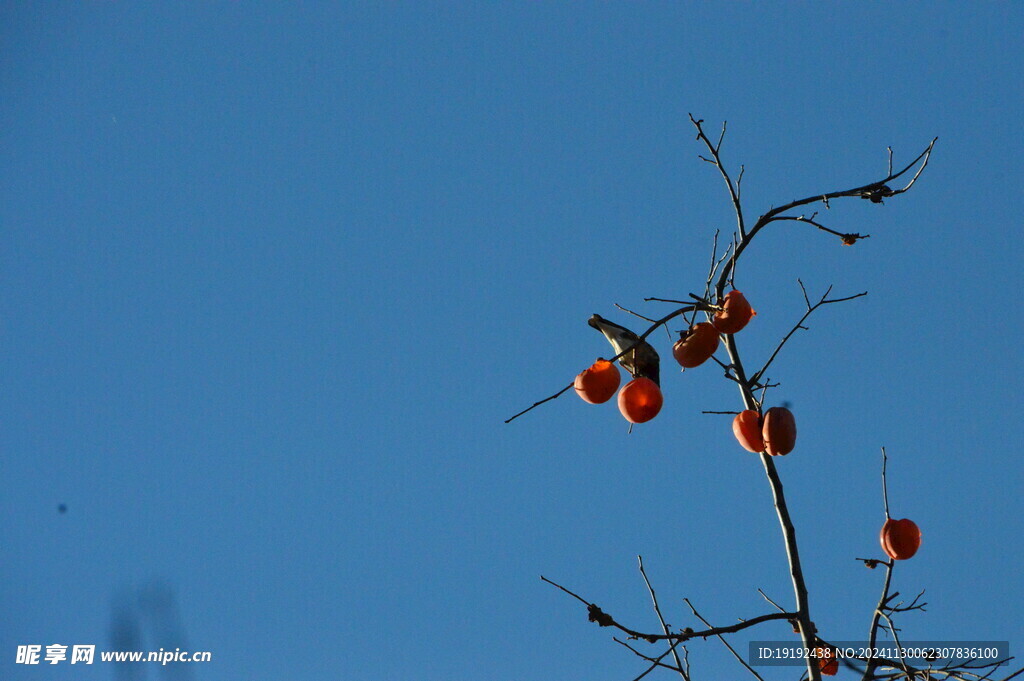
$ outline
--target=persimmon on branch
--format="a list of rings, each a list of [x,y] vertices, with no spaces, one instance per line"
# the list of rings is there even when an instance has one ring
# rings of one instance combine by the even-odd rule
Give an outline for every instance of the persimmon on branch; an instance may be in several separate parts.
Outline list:
[[[691,613],[707,627],[698,631],[691,628],[674,629],[667,624],[641,559],[640,569],[662,632],[643,632],[622,624],[595,604],[547,578],[541,578],[586,605],[589,621],[619,630],[631,640],[669,645],[662,653],[647,655],[623,640],[614,639],[648,663],[638,679],[659,668],[673,670],[689,681],[691,673],[687,641],[717,637],[752,676],[762,678],[726,640],[726,636],[773,621],[789,621],[805,649],[822,655],[807,658],[807,676],[813,681],[838,672],[839,663],[830,644],[819,636],[813,620],[794,527],[775,459],[792,451],[796,441],[796,421],[786,407],[765,408],[767,390],[776,387],[765,375],[793,334],[806,329],[805,322],[820,307],[864,297],[866,292],[830,299],[832,286],[813,304],[802,281],[798,279],[807,310],[753,375],[746,374],[736,337],[755,313],[743,294],[734,288],[738,262],[756,236],[773,222],[797,222],[837,238],[848,247],[871,235],[832,229],[817,214],[794,214],[801,207],[819,203],[829,210],[834,199],[861,198],[877,204],[910,190],[928,165],[937,137],[906,166],[894,171],[892,149],[888,147],[888,170],[884,177],[849,189],[820,193],[771,208],[749,225],[741,202],[742,165],[734,182],[720,155],[726,132],[725,123],[715,143],[705,133],[702,120],[689,116],[708,155],[698,157],[716,167],[725,184],[737,220],[730,242],[719,255],[719,232],[715,233],[710,263],[702,295],[689,293],[687,299],[645,298],[649,302],[669,303],[677,307],[662,317],[642,315],[624,307],[618,308],[650,323],[640,334],[594,314],[589,324],[602,333],[612,346],[615,354],[607,360],[601,358],[568,385],[507,419],[506,424],[574,388],[585,401],[602,404],[619,390],[619,408],[630,423],[640,423],[656,416],[661,407],[659,356],[647,339],[658,329],[680,318],[687,324],[673,348],[673,356],[684,369],[692,369],[711,359],[722,368],[725,378],[737,385],[744,408],[741,412],[704,412],[736,414],[732,428],[740,444],[759,456],[771,489],[785,548],[796,607],[785,609],[760,592],[778,610],[722,627],[711,626],[687,600]],[[919,596],[908,605],[893,602],[898,594],[890,591],[895,562],[912,557],[920,544],[920,531],[912,521],[889,518],[883,451],[883,487],[886,517],[879,540],[889,559],[861,559],[869,569],[885,564],[886,572],[881,599],[872,611],[869,641],[873,647],[882,631],[891,635],[902,655],[897,660],[842,658],[843,665],[862,674],[863,680],[932,678],[981,679],[980,670],[990,675],[997,665],[950,664],[943,667],[913,667],[903,654],[893,616],[924,609]],[[621,391],[616,361],[634,377]],[[725,361],[714,355],[724,345]],[[703,313],[708,321],[695,323],[698,313]]]
[[[678,309],[656,321],[632,343],[609,359],[608,362],[615,362],[636,348],[652,333],[658,328],[666,324],[674,318],[692,310],[697,309],[703,306],[711,308],[699,301],[696,303],[687,305]],[[569,384],[554,394],[536,402],[534,404],[504,421],[507,424],[535,408],[560,396],[575,386],[571,381]]]
[[[892,172],[892,151],[889,147],[889,174],[880,180],[847,190],[831,192],[800,199],[770,210],[759,218],[749,233],[745,229],[743,213],[740,201],[740,185],[743,173],[742,169],[735,185],[720,160],[719,152],[726,130],[724,123],[718,144],[713,144],[704,132],[702,126],[703,120],[695,120],[691,114],[690,118],[698,132],[697,138],[705,143],[713,158],[699,157],[717,167],[725,181],[736,213],[739,237],[739,241],[728,249],[722,259],[716,262],[713,255],[713,264],[708,279],[709,285],[717,270],[723,269],[714,290],[720,299],[739,257],[759,230],[771,222],[787,220],[805,222],[842,239],[844,245],[853,245],[856,241],[871,236],[851,233],[843,233],[830,229],[815,221],[816,213],[809,218],[802,216],[785,216],[781,214],[798,207],[820,201],[828,208],[830,199],[846,197],[857,197],[866,198],[881,204],[882,199],[904,193],[912,187],[929,161],[932,150],[938,138],[934,138],[925,150],[913,161],[898,172]],[[703,298],[690,294],[697,302],[677,310],[656,321],[640,335],[638,341],[608,361],[615,361],[633,349],[659,327],[687,312],[700,310],[715,311],[716,307]],[[509,423],[533,409],[560,396],[573,387],[571,383],[552,395],[538,401],[505,421]],[[918,170],[905,187],[895,190],[890,189],[886,183],[899,178],[919,164]],[[663,299],[649,298],[645,300],[662,300],[666,302],[682,302]],[[720,267],[728,258],[729,263],[724,269]]]

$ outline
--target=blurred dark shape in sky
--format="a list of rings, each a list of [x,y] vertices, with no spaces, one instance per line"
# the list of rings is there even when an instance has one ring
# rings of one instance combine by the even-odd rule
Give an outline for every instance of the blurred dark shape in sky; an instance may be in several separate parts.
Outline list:
[[[110,651],[130,651],[143,650],[142,634],[138,615],[135,605],[135,598],[129,593],[115,597],[111,619],[110,636]],[[122,663],[113,665],[115,681],[143,681],[146,677],[145,669],[148,663]]]
[[[155,581],[142,587],[129,590],[126,594],[116,599],[112,613],[110,649],[116,651],[142,651],[146,652],[163,650],[173,652],[177,649],[190,653],[195,652],[188,644],[173,588],[166,583]],[[143,681],[148,678],[157,678],[163,681],[194,681],[196,677],[191,662],[170,662],[165,665],[155,662],[115,664],[116,681]]]

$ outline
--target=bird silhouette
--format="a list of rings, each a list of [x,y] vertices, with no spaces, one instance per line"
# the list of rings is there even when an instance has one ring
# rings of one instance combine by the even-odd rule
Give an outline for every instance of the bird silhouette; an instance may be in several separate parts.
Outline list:
[[[646,377],[660,385],[660,357],[654,348],[645,341],[641,341],[635,347],[618,360],[621,366],[634,377]],[[615,354],[620,354],[639,340],[639,336],[630,330],[605,319],[598,314],[594,314],[589,320],[588,324],[602,333],[615,350]]]

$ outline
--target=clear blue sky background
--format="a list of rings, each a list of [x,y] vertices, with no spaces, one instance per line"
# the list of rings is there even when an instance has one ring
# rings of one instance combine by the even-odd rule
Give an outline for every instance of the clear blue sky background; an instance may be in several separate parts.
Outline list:
[[[889,448],[893,514],[917,520],[925,536],[919,556],[898,567],[895,588],[908,596],[925,587],[928,613],[904,616],[905,638],[1005,640],[1024,654],[1020,386],[1022,19],[1021,3],[679,3],[565,4],[4,3],[0,12],[0,367],[0,548],[0,678],[115,679],[113,666],[15,667],[17,644],[92,643],[108,649],[114,606],[132,608],[140,589],[160,583],[173,594],[187,642],[215,660],[191,669],[193,679],[632,679],[643,667],[540,574],[567,585],[639,629],[657,628],[634,559],[642,553],[672,625],[692,625],[683,596],[719,625],[768,611],[755,588],[792,603],[780,534],[761,465],[733,441],[728,417],[700,415],[702,409],[738,409],[738,394],[711,366],[680,374],[664,364],[665,411],[630,435],[614,406],[591,407],[569,394],[508,426],[502,420],[565,384],[608,347],[585,322],[594,311],[627,324],[614,302],[658,314],[644,296],[680,297],[702,288],[714,230],[734,224],[721,180],[698,154],[687,112],[730,127],[723,151],[733,169],[745,163],[744,200],[751,217],[792,198],[872,181],[884,174],[887,144],[906,162],[939,136],[931,167],[911,192],[880,207],[858,199],[832,205],[830,226],[873,235],[853,248],[798,224],[775,226],[754,244],[736,282],[760,313],[740,340],[749,364],[763,358],[802,312],[798,275],[813,294],[871,292],[866,299],[819,311],[770,372],[800,423],[798,449],[780,463],[801,543],[814,617],[828,639],[863,639],[882,578],[853,559],[880,556],[880,445]],[[690,646],[696,678],[734,678],[743,672],[715,640]],[[764,627],[758,638],[789,638],[785,624]]]

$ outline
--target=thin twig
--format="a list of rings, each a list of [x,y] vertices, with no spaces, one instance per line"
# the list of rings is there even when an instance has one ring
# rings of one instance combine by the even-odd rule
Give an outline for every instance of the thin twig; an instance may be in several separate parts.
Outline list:
[[[589,607],[591,604],[580,596],[576,594],[570,590],[541,575],[540,578],[541,580],[550,584],[558,588],[564,592],[575,598]]]
[[[755,677],[761,681],[765,680],[754,670],[752,666],[743,659],[721,634],[717,634],[717,636],[723,644],[744,667]],[[693,613],[703,624],[713,630],[713,628],[709,621],[705,620],[699,613],[688,598],[684,598],[684,600],[690,608]],[[789,613],[780,613],[784,615]]]
[[[650,323],[655,323],[655,320],[640,314],[617,303],[613,303],[615,307],[629,314],[639,318]]]
[[[785,612],[785,610],[773,600],[769,597],[767,595],[762,589],[758,588],[757,590],[764,599],[769,603],[775,607],[781,612]]]
[[[708,275],[706,279],[704,298],[707,299],[710,295],[710,289],[716,269],[720,263],[717,259],[718,238],[720,230],[716,229],[713,240],[713,245]],[[693,326],[697,313],[696,309],[691,315],[688,321],[689,326]],[[726,254],[728,254],[728,248]]]
[[[887,490],[887,478],[886,474],[887,462],[887,454],[884,445],[881,449],[883,458],[882,475],[883,498],[886,520],[890,519],[890,515]]]
[[[739,196],[734,185],[721,161],[719,151],[726,132],[726,123],[723,122],[720,138],[717,145],[713,144],[703,131],[702,120],[696,120],[691,113],[689,118],[696,128],[698,140],[703,141],[715,160],[703,159],[708,162],[716,165],[726,184],[734,209],[737,219],[737,226],[741,239],[746,237],[746,231]]]
[[[919,158],[924,157],[923,162],[909,183],[901,189],[895,190],[892,195],[897,195],[908,191],[916,182],[922,173],[928,162],[934,146],[939,137],[935,137],[926,150]],[[890,172],[890,179],[894,179],[906,171],[893,175]],[[908,167],[912,166],[919,159],[916,159]]]
[[[554,400],[573,387],[575,383],[571,383],[552,395],[536,402],[529,407],[511,417],[503,422],[507,424],[535,408],[549,401]]]
[[[663,302],[677,304],[683,304],[687,305],[690,304],[689,301],[685,301],[670,299],[655,297],[645,297],[643,300],[646,302]]]
[[[643,578],[648,590],[656,613],[662,628],[664,634],[669,635],[669,628],[664,619],[653,587],[650,582],[644,568],[642,556],[638,555],[638,560],[639,570]],[[682,662],[673,647],[672,653],[678,669],[684,681],[689,681],[685,672],[682,666]]]
[[[633,681],[639,681],[656,669],[660,667],[680,672],[687,678],[686,671],[682,666],[678,667],[673,667],[661,661],[671,653],[675,655],[675,648],[680,645],[680,642],[673,642],[667,651],[655,658],[644,654],[617,637],[613,637],[614,641],[625,647],[639,657],[651,663],[649,668],[633,679]]]
[[[809,218],[802,216],[779,216],[773,219],[773,221],[792,221],[805,223],[813,226],[820,230],[841,238],[842,242],[846,245],[853,245],[857,241],[863,239],[870,238],[870,235],[862,235],[858,233],[842,233],[827,227],[811,218]]]
[[[836,303],[845,302],[868,295],[866,291],[854,295],[833,299],[828,299],[827,297],[833,287],[829,286],[818,302],[811,306],[807,300],[807,294],[802,282],[798,278],[805,299],[808,303],[807,311],[781,341],[764,365],[749,379],[753,383],[757,383],[776,358],[784,346],[797,331],[802,329],[806,330],[803,324],[811,314],[821,306]]]
[[[909,676],[910,672],[907,665],[905,652],[898,635],[898,630],[895,625],[890,616],[882,612],[881,617],[885,619],[888,625],[890,633],[891,634],[896,645],[896,649],[899,654],[898,662],[903,669]]]
[[[806,288],[799,277],[797,280],[802,292],[803,297],[805,301],[806,306],[809,310],[811,308],[811,304],[807,293]],[[826,293],[831,290],[831,285]]]
[[[728,285],[735,290],[735,278],[738,265],[739,249],[739,241],[735,232],[734,231],[733,235],[731,266],[729,269]],[[718,299],[722,300],[722,292],[719,292]]]
[[[911,602],[911,603],[905,606],[901,603],[895,606],[890,607],[889,610],[894,613],[899,612],[908,612],[918,610],[924,612],[926,611],[927,602],[918,603],[918,602],[924,594],[926,590],[922,589],[922,590]]]

